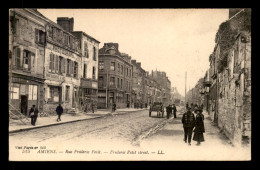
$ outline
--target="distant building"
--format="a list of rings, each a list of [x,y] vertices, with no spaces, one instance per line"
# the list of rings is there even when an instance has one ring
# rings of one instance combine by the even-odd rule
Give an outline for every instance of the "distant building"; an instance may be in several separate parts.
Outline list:
[[[112,104],[115,102],[118,108],[123,108],[127,107],[127,103],[131,105],[132,81],[133,71],[133,67],[131,63],[131,57],[126,54],[120,52],[118,43],[104,43],[104,46],[99,50],[98,83],[98,108],[107,108],[105,107],[111,108]]]

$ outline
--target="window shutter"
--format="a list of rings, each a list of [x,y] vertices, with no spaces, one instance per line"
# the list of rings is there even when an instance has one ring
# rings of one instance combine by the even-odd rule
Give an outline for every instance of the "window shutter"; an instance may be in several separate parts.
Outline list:
[[[20,48],[17,48],[16,55],[16,64],[17,68],[20,68],[21,63],[20,65],[21,58],[20,53]]]
[[[71,61],[71,68],[70,72],[71,70],[70,75],[73,76],[74,70],[74,61]]]
[[[29,51],[28,56],[28,70],[31,70],[31,53]]]
[[[61,73],[64,73],[64,60],[61,56],[60,61],[61,67],[60,65],[61,69]]]
[[[50,54],[49,61],[49,72],[51,69],[51,58],[52,54]]]
[[[39,43],[39,31],[36,27],[35,30],[35,43]]]
[[[57,55],[55,55],[55,62],[56,60],[55,65],[55,73],[58,73],[59,69],[59,56]]]

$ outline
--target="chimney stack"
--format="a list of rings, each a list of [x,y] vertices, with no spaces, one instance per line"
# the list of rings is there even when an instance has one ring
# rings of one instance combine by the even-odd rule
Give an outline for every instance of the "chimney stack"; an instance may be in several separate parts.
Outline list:
[[[61,26],[65,31],[70,32],[70,33],[74,31],[74,18],[72,17],[73,18],[63,17],[58,17],[57,20],[57,24]]]

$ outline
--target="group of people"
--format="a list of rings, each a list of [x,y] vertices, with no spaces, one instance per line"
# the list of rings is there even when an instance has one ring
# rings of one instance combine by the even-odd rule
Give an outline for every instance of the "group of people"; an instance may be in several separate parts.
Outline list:
[[[183,114],[182,121],[183,126],[184,130],[184,140],[186,144],[188,139],[188,144],[191,145],[191,140],[193,132],[194,132],[193,139],[195,141],[197,141],[197,145],[200,145],[200,143],[205,141],[203,133],[205,133],[204,122],[204,115],[202,114],[203,110],[203,106],[202,105],[200,106],[191,104],[191,106],[190,107],[187,103],[186,106],[187,111]],[[196,116],[194,114],[195,112]]]
[[[176,114],[177,110],[175,104],[171,104],[173,105],[170,105],[166,107],[167,119],[169,119],[173,113],[174,118],[177,118]]]
[[[31,109],[30,107],[29,115],[31,118],[31,123],[34,127],[35,126],[39,111],[37,107],[35,106],[37,105],[32,105]],[[63,112],[63,108],[60,103],[56,108],[56,112],[58,116],[57,121],[57,122],[61,121],[61,116]]]

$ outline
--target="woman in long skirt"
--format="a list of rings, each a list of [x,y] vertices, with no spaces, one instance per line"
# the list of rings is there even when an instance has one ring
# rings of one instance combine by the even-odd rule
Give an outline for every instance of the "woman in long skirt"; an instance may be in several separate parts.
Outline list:
[[[195,122],[195,126],[193,140],[196,141],[197,141],[197,145],[200,145],[200,142],[204,142],[205,140],[204,141],[204,137],[203,133],[205,133],[204,122],[204,115],[202,114],[202,110],[198,109],[194,112],[197,114],[196,117]]]

